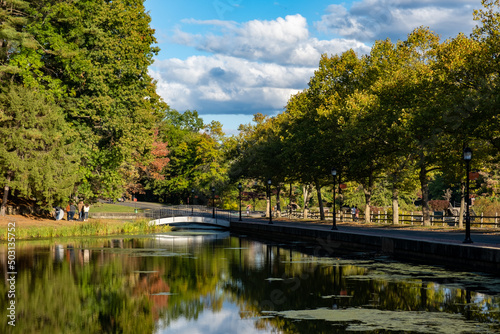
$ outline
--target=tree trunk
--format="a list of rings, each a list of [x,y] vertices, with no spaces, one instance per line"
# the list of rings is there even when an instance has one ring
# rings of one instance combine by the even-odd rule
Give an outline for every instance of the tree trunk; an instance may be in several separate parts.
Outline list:
[[[365,223],[368,224],[371,222],[371,201],[373,185],[373,178],[371,174],[368,178],[368,183],[366,184],[362,184],[365,197]]]
[[[325,216],[323,203],[321,191],[321,185],[320,185],[318,180],[316,179],[315,178],[315,183],[316,189],[320,212],[320,220],[325,220]]]
[[[303,185],[303,192],[304,210],[304,217],[302,218],[306,219],[308,218],[308,214],[309,210],[308,205],[309,200],[311,191],[311,185],[309,184],[305,185]]]
[[[395,185],[395,183],[393,183],[392,203],[393,213],[393,224],[399,224],[399,207],[398,203],[399,195],[399,191]]]
[[[269,218],[270,205],[271,205],[270,201],[271,197],[270,198],[270,193],[269,193],[266,199],[266,210],[265,217]]]
[[[365,223],[368,224],[371,222],[371,195],[372,197],[371,191],[370,189],[366,189],[364,186],[365,204]]]
[[[4,188],[2,203],[0,207],[0,216],[5,216],[6,214],[6,208],[8,199],[8,195],[10,188],[9,183],[10,185],[11,175],[11,171],[7,172],[6,180]]]
[[[459,217],[458,226],[459,228],[463,228],[464,226],[464,222],[465,204],[465,191],[466,191],[464,182],[461,182],[461,199],[460,204]]]
[[[422,197],[422,203],[423,225],[425,226],[429,226],[431,225],[430,220],[430,211],[428,201],[429,203],[429,192],[427,176],[427,172],[425,167],[421,167],[420,172],[419,178],[420,178]]]

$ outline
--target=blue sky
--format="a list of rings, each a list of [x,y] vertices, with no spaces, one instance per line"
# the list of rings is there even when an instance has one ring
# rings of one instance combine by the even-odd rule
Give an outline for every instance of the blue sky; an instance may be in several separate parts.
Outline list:
[[[353,49],[360,55],[368,52],[376,39],[404,40],[413,29],[420,26],[429,27],[444,39],[456,36],[460,32],[470,34],[475,24],[472,18],[472,10],[481,8],[481,0],[376,0],[342,1],[312,0],[304,1],[226,0],[146,0],[145,5],[152,18],[151,26],[156,30],[155,35],[161,50],[150,70],[151,75],[157,80],[158,92],[172,108],[182,112],[188,109],[197,111],[207,124],[213,120],[221,121],[226,134],[235,134],[239,124],[249,123],[255,113],[274,115],[282,111],[290,96],[305,88],[318,65],[320,55],[324,53],[331,55]]]

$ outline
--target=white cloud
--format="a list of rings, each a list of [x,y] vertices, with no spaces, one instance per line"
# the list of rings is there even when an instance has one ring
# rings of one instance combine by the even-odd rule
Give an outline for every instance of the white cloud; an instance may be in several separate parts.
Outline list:
[[[233,23],[223,24],[218,20],[203,21],[193,20],[183,20],[187,23],[205,24],[223,28],[220,34],[211,33],[206,35],[189,34],[177,29],[174,40],[178,43],[194,47],[202,51],[256,61],[301,66],[316,66],[322,53],[340,53],[350,48],[363,53],[369,50],[363,43],[354,40],[336,39],[328,41],[320,41],[310,37],[306,19],[299,14],[295,14],[269,21],[254,20],[240,24]]]
[[[191,46],[211,54],[207,56],[193,56],[183,60],[177,59],[157,60],[150,70],[152,76],[158,81],[158,92],[170,106],[180,111],[195,109],[201,114],[254,114],[258,112],[269,114],[283,109],[291,95],[307,87],[307,83],[317,67],[321,54],[325,53],[330,55],[344,52],[351,48],[360,53],[369,53],[369,47],[359,41],[343,39],[321,40],[310,37],[306,19],[300,15],[292,15],[270,21],[253,20],[242,24],[217,20],[204,21],[188,19],[182,21],[188,24],[209,25],[219,33],[191,34],[178,29],[175,34],[175,40],[179,43]]]
[[[349,10],[341,5],[331,5],[327,8],[322,20],[314,24],[319,31],[335,34],[346,38],[350,38],[362,41],[372,41],[376,39],[385,39],[389,37],[394,40],[403,39],[414,29],[420,26],[425,26],[439,33],[444,38],[452,37],[461,32],[470,33],[474,25],[472,14],[473,8],[481,8],[480,0],[444,0],[440,1],[428,0],[364,0],[353,3]]]
[[[158,92],[172,107],[181,111],[188,109],[197,109],[201,114],[208,113],[243,113],[243,114],[281,110],[285,105],[290,95],[306,87],[309,77],[312,76],[315,68],[301,66],[295,67],[269,63],[261,63],[228,56],[215,55],[213,56],[194,56],[185,60],[171,59],[156,62],[150,70],[152,77],[157,80]]]

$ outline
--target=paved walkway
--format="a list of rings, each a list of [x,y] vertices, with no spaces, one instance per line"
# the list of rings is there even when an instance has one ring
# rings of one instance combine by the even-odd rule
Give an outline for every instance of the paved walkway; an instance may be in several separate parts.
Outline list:
[[[463,230],[448,228],[427,228],[405,225],[398,226],[390,225],[374,225],[367,226],[362,223],[337,223],[338,233],[345,233],[392,237],[406,239],[428,241],[439,243],[448,243],[468,245],[478,247],[500,248],[500,230],[490,229],[485,229],[479,230],[472,228],[471,233],[472,244],[463,244],[465,237],[465,231]],[[327,224],[311,221],[289,220],[281,219],[273,219],[273,224],[284,226],[292,226],[311,229],[324,230],[332,230],[332,223]],[[269,219],[251,217],[242,217],[242,222],[252,224],[269,224]],[[238,218],[233,216],[232,220],[237,222]]]

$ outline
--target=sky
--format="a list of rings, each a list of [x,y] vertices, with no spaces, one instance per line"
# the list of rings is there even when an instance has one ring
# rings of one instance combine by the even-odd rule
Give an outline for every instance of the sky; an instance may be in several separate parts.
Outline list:
[[[145,0],[145,6],[152,19],[151,26],[154,30],[160,51],[150,69],[150,74],[157,82],[157,91],[172,109],[182,112],[195,109],[206,124],[214,120],[221,122],[227,135],[237,134],[238,125],[250,123],[254,114],[259,113],[272,116],[283,111],[290,96],[306,88],[310,78],[318,67],[321,54],[336,55],[352,48],[359,56],[368,53],[375,40],[390,38],[394,42],[405,39],[414,28],[424,26],[439,34],[442,40],[455,37],[460,32],[470,35],[476,23],[473,19],[473,10],[482,8],[480,0],[362,0],[358,1],[316,0],[301,1],[295,0],[281,1],[249,0]]]

